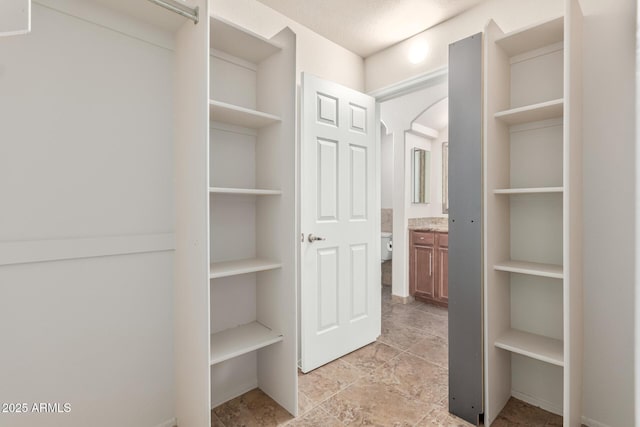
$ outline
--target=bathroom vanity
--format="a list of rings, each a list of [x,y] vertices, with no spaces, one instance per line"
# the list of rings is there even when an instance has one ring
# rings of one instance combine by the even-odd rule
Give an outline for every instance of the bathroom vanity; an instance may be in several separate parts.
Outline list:
[[[410,251],[409,261],[410,265],[409,279],[410,283],[410,295],[416,299],[425,302],[446,307],[448,306],[448,230],[444,227],[435,227],[431,228],[410,229],[409,247]]]

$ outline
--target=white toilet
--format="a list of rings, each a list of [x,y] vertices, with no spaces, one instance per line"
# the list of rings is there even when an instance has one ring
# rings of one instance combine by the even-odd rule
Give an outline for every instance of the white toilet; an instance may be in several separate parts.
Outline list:
[[[381,232],[381,262],[392,259],[392,233],[388,232]]]

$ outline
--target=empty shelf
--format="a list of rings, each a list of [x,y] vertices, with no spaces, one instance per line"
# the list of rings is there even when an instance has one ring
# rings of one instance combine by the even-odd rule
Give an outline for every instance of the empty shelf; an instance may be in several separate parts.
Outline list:
[[[493,194],[530,194],[553,193],[563,193],[563,187],[538,187],[536,188],[515,188],[495,189]]]
[[[234,105],[214,100],[210,100],[209,104],[210,108],[210,120],[250,128],[257,129],[281,121],[280,118],[274,115]]]
[[[210,344],[210,364],[213,365],[284,340],[283,335],[268,328],[257,322],[253,322],[223,331],[211,335]]]
[[[560,366],[564,366],[563,349],[563,341],[555,339],[517,330],[511,329],[497,339],[495,342],[496,347],[539,360],[548,363]]]
[[[255,258],[257,259],[248,259],[235,261],[219,262],[210,264],[210,279],[232,276],[280,268],[281,268],[282,264],[271,261]]]
[[[496,40],[496,44],[500,46],[509,56],[513,56],[549,45],[563,41],[564,37],[564,17],[559,17],[552,20],[530,26],[523,29],[508,33]]]
[[[283,193],[279,190],[254,189],[238,188],[214,187],[209,188],[210,193],[215,194],[227,194],[250,195],[280,195]]]
[[[516,273],[539,276],[552,278],[563,279],[563,267],[560,265],[536,263],[532,262],[516,261],[508,260],[495,264],[493,269],[501,271]]]
[[[212,48],[220,50],[237,57],[256,64],[268,57],[281,50],[281,48],[270,41],[256,34],[239,27],[234,24],[217,17],[210,17],[210,44]]]
[[[555,100],[506,110],[496,113],[494,117],[499,120],[511,125],[533,122],[556,118],[563,116],[563,99],[561,98]]]

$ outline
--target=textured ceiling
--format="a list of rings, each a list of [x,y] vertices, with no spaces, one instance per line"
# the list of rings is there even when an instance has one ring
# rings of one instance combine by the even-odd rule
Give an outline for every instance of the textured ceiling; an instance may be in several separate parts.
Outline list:
[[[365,58],[372,54],[440,23],[474,6],[483,0],[259,0],[259,1],[342,46]]]

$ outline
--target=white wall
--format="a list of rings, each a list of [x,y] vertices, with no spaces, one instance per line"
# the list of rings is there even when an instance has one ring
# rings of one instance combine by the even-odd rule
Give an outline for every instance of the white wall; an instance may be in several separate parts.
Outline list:
[[[605,2],[598,0],[581,0],[585,16],[584,27],[584,105],[583,130],[584,142],[584,323],[585,327],[583,413],[589,424],[595,422],[610,426],[632,426],[634,410],[634,383],[633,340],[635,252],[632,236],[636,226],[634,218],[635,198],[634,174],[635,168],[634,76],[636,2],[632,0]],[[563,2],[555,0],[489,0],[473,9],[402,43],[367,58],[365,64],[367,91],[374,90],[425,72],[447,65],[447,44],[482,30],[490,17],[506,32],[559,15],[563,12]],[[415,66],[408,63],[406,51],[416,39],[426,39],[431,47],[431,54],[425,62]]]
[[[46,418],[46,426],[156,426],[174,417],[173,295],[173,254],[166,245],[147,244],[146,253],[126,255],[136,241],[160,240],[173,230],[172,86],[173,52],[95,23],[34,3],[32,34],[0,39],[0,193],[2,197],[0,224],[0,393],[0,402],[70,402],[70,414],[0,416],[1,425],[30,426],[42,424]],[[62,256],[62,249],[68,250],[68,259],[38,263],[37,255]],[[25,245],[23,264],[12,264],[13,248]],[[113,255],[78,259],[89,253]]]
[[[269,38],[280,31],[283,27],[289,26],[296,34],[298,80],[301,72],[308,72],[322,78],[336,82],[359,91],[364,91],[364,62],[362,58],[354,53],[334,43],[276,11],[255,0],[210,0],[210,7],[215,15],[224,18],[265,37]]]
[[[386,129],[381,127],[381,179],[381,209],[393,209],[393,204],[394,171],[394,147],[393,134],[386,134]]]

